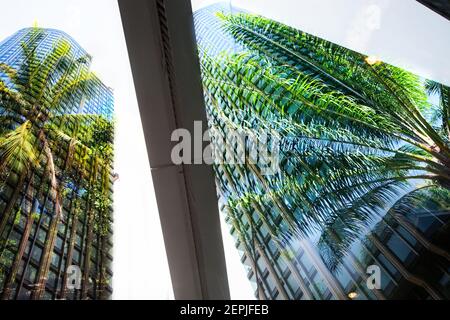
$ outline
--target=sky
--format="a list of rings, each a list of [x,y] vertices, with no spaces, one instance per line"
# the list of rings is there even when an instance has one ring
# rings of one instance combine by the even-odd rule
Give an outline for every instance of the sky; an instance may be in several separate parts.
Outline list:
[[[418,2],[413,0],[271,0],[229,0],[225,1],[203,0],[192,0],[193,10],[215,2],[229,2],[233,5],[278,21],[364,54],[376,56],[381,60],[410,71],[426,78],[432,79],[450,86],[450,41],[450,21],[432,11]]]
[[[40,27],[56,28],[67,32],[89,53],[94,57],[92,68],[105,83],[114,89],[116,121],[115,154],[115,170],[120,176],[114,187],[114,299],[162,299],[173,298],[173,294],[147,155],[119,11],[116,0],[16,0],[12,1],[0,0],[0,4],[13,14],[4,14],[0,20],[0,41],[21,28],[31,26],[35,20]],[[412,0],[250,0],[230,0],[234,5],[279,21],[368,55],[376,55],[385,61],[450,85],[450,43],[441,39],[450,39],[450,22]],[[222,229],[230,288],[232,299],[253,299],[252,290],[226,225],[222,222]],[[193,10],[217,1],[213,0],[192,0]]]

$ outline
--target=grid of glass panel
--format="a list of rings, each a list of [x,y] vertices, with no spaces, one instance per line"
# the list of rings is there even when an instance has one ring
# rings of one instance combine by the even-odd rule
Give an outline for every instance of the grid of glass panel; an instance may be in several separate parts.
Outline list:
[[[113,181],[112,154],[105,155],[103,163],[96,162],[92,157],[88,157],[88,149],[78,148],[72,144],[73,140],[67,139],[53,153],[58,184],[64,186],[60,191],[62,208],[60,216],[56,217],[56,205],[48,179],[44,179],[42,170],[33,169],[26,174],[13,171],[2,173],[3,184],[0,194],[0,218],[3,232],[0,236],[1,243],[0,278],[0,290],[3,299],[107,299],[111,296],[112,258],[112,187]],[[79,114],[92,115],[92,119],[86,116],[87,122],[98,121],[99,127],[89,132],[75,120],[55,122],[70,136],[80,137],[90,134],[94,142],[99,139],[112,149],[112,128],[113,106],[114,102],[112,90],[103,84],[100,79],[94,76],[93,81],[96,85],[88,87],[68,98],[62,100],[61,115]],[[35,53],[38,61],[43,61],[55,47],[57,41],[66,41],[70,46],[70,57],[87,60],[83,68],[89,69],[90,57],[71,37],[62,31],[51,29],[39,29],[39,39],[33,39],[33,27],[18,31],[0,44],[0,63],[19,69],[26,59],[22,45],[35,41]],[[73,289],[67,287],[72,275],[67,273],[68,268],[73,265],[78,266],[82,273],[81,287]],[[100,200],[94,190],[100,184],[106,185],[106,195]],[[66,74],[67,68],[53,74],[50,82],[55,83]],[[11,90],[17,90],[7,75],[0,72],[0,77]],[[17,127],[14,123],[1,123],[2,126]],[[51,250],[48,258],[43,255],[46,250]],[[7,112],[0,104],[0,114]],[[15,276],[11,279],[12,268],[16,271]],[[24,248],[24,252],[19,255],[19,248]],[[7,215],[6,211],[14,213]],[[102,208],[99,203],[105,204]]]
[[[290,198],[284,198],[285,203],[279,203],[268,195],[251,196],[244,191],[250,186],[259,191],[263,190],[260,179],[252,177],[245,165],[216,164],[214,168],[221,211],[229,225],[242,261],[248,271],[247,275],[254,285],[255,296],[261,299],[448,299],[450,295],[450,266],[448,242],[449,202],[444,198],[443,203],[430,204],[431,211],[418,206],[411,208],[407,214],[402,215],[392,209],[371,214],[370,222],[361,226],[357,236],[349,244],[336,266],[331,266],[324,256],[324,249],[333,251],[333,241],[342,241],[338,227],[351,230],[353,226],[345,217],[339,216],[328,222],[330,226],[301,237],[291,236],[286,240],[278,236],[289,231],[289,224],[283,216],[283,206],[288,207],[297,219],[301,219],[302,205],[292,208]],[[294,57],[298,52],[313,57],[313,52],[307,53],[308,48],[295,47],[295,44],[286,43],[276,34],[255,40],[255,34],[267,32],[255,22],[253,30],[242,28],[237,38],[232,35],[239,27],[239,21],[234,25],[235,29],[226,29],[218,14],[239,15],[243,11],[231,7],[229,3],[219,3],[199,9],[193,14],[205,90],[205,98],[210,125],[220,128],[226,134],[232,121],[238,126],[251,118],[226,108],[228,103],[245,108],[247,103],[256,105],[262,102],[243,91],[239,91],[238,72],[247,75],[252,72],[255,80],[259,75],[257,68],[242,71],[220,63],[232,63],[246,59],[220,60],[221,56],[250,53],[261,56],[267,55],[266,64],[291,63],[291,57],[279,55],[278,50],[282,48]],[[377,266],[381,272],[381,288],[369,288],[366,282],[370,280],[369,266]],[[320,39],[288,29],[291,37],[306,37],[321,46]],[[282,164],[284,172],[295,173],[295,162],[286,161]],[[304,72],[311,72],[311,63],[306,60],[295,67]],[[255,89],[276,94],[270,87],[259,87],[255,84]],[[328,84],[333,81],[317,73],[316,78]],[[217,81],[213,76],[221,73],[228,83]],[[333,83],[337,90],[344,92],[350,89]],[[287,113],[293,113],[297,110],[293,104]],[[289,84],[295,86],[295,77]]]

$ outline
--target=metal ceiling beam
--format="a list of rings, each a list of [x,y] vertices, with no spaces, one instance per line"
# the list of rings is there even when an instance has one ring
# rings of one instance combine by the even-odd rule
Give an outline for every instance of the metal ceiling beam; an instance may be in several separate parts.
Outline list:
[[[449,20],[450,20],[450,1],[448,0],[416,0],[425,6],[439,14]]]
[[[204,105],[194,30],[191,5],[189,0],[118,0],[122,19],[147,148],[173,286],[175,299],[229,299],[229,292],[220,224],[217,198],[211,165],[174,165],[171,159],[171,151],[174,144],[171,140],[171,135],[174,129],[185,128],[194,134],[194,121],[202,121],[203,128],[207,128],[206,113]]]

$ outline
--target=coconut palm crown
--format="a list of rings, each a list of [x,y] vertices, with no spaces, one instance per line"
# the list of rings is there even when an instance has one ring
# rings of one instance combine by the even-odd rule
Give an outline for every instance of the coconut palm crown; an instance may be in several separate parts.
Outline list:
[[[331,270],[335,270],[353,242],[365,234],[364,230],[389,214],[398,218],[413,211],[449,212],[450,202],[449,88],[443,85],[424,81],[416,75],[310,35],[269,19],[249,14],[220,15],[225,30],[247,49],[245,53],[229,54],[213,58],[201,47],[201,65],[209,118],[212,126],[220,127],[225,131],[231,128],[255,129],[264,128],[267,133],[280,139],[281,170],[273,176],[263,176],[257,164],[233,165],[222,164],[215,166],[219,189],[225,199],[229,217],[237,230],[246,228],[237,224],[241,215],[249,216],[256,211],[257,220],[262,220],[274,240],[280,242],[282,248],[288,242],[318,233],[320,237],[317,243],[324,261]],[[426,91],[440,96],[438,107],[430,104]],[[283,224],[276,224],[277,217],[282,216]]]

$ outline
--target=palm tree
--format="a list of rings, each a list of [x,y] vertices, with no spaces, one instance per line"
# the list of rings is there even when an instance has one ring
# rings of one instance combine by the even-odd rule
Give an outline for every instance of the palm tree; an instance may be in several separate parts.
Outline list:
[[[110,167],[112,160],[112,149],[111,145],[113,130],[111,123],[104,121],[98,121],[92,131],[91,136],[93,142],[92,151],[92,156],[94,163],[92,166],[94,170],[90,177],[88,193],[88,204],[87,215],[88,221],[86,247],[83,272],[83,282],[81,290],[81,298],[85,299],[87,296],[91,266],[92,244],[94,236],[98,236],[97,241],[98,249],[97,254],[101,251],[102,257],[97,256],[97,277],[94,284],[94,292],[101,296],[106,279],[104,279],[104,265],[105,243],[107,235],[109,231],[109,218],[111,210],[111,202],[109,197],[110,181]]]
[[[76,185],[81,186],[83,183],[74,183],[74,179],[69,176],[79,176],[87,181],[86,187],[87,191],[86,207],[87,217],[87,227],[86,252],[84,262],[83,274],[85,275],[83,283],[82,298],[86,298],[86,292],[89,281],[90,269],[90,255],[92,243],[92,239],[94,231],[100,232],[97,228],[96,220],[101,216],[110,214],[110,207],[100,209],[96,207],[93,197],[98,192],[109,195],[109,186],[105,180],[109,182],[110,168],[112,161],[112,146],[111,146],[113,126],[111,122],[100,116],[89,115],[89,116],[78,117],[79,115],[71,115],[67,117],[75,117],[75,128],[73,128],[72,135],[65,133],[72,131],[65,125],[61,123],[58,133],[60,137],[68,142],[68,151],[64,162],[64,166],[61,173],[62,181],[67,180],[65,184],[60,184],[57,195],[60,195],[63,187],[68,187]],[[41,299],[44,292],[47,277],[50,267],[52,255],[55,247],[58,227],[63,218],[61,215],[54,214],[52,217],[47,238],[45,244],[38,273],[36,284],[36,289],[32,295],[32,299]],[[77,159],[77,148],[82,149],[83,159],[79,156]],[[103,228],[109,231],[109,220],[104,222]],[[73,215],[72,219],[77,218],[75,212],[69,212]],[[102,176],[97,175],[99,170],[102,170]],[[66,263],[66,269],[70,266]],[[65,282],[62,286],[66,286]],[[95,190],[93,186],[97,187]]]
[[[86,97],[99,83],[95,75],[89,71],[90,56],[75,57],[72,53],[70,43],[64,39],[54,43],[52,51],[44,57],[40,57],[38,48],[40,41],[45,35],[42,29],[35,27],[28,33],[29,41],[22,44],[23,63],[17,68],[0,63],[0,72],[7,76],[8,81],[0,80],[0,116],[2,123],[0,134],[0,171],[3,184],[8,179],[16,180],[16,188],[1,216],[0,235],[2,235],[10,218],[21,190],[26,179],[31,180],[36,172],[43,171],[44,181],[48,180],[49,188],[45,190],[43,181],[32,199],[41,199],[48,191],[54,203],[50,229],[45,245],[38,274],[38,290],[33,294],[33,298],[40,298],[43,292],[56,238],[57,227],[62,218],[62,189],[68,186],[65,178],[93,157],[105,165],[112,163],[111,157],[103,159],[99,154],[95,154],[92,149],[97,147],[89,132],[93,132],[98,125],[109,121],[97,115],[81,114],[72,114],[70,108],[77,104],[82,107]],[[26,246],[33,219],[33,209],[28,214],[24,237],[21,242],[12,268],[5,284],[3,298],[9,298],[9,292]],[[78,156],[84,153],[84,157]]]
[[[280,159],[281,170],[273,176],[263,176],[259,167],[250,163],[234,166],[229,176],[239,188],[232,188],[220,178],[225,170],[224,165],[219,164],[217,178],[225,197],[241,204],[255,198],[262,204],[266,226],[274,225],[279,214],[285,223],[277,230],[269,227],[272,237],[284,244],[295,238],[307,236],[315,232],[321,232],[319,243],[322,257],[329,269],[336,269],[351,244],[376,217],[385,215],[390,209],[401,203],[404,209],[418,204],[406,200],[420,188],[422,194],[436,192],[450,194],[450,146],[448,132],[448,87],[427,84],[428,89],[439,94],[441,98],[441,111],[437,113],[443,124],[441,128],[427,116],[434,107],[429,104],[423,80],[411,73],[312,36],[277,22],[262,17],[246,14],[229,15],[219,14],[226,31],[249,50],[245,53],[224,55],[212,58],[201,48],[201,67],[210,123],[225,132],[230,129],[252,130],[256,128],[264,128],[266,132],[281,139]],[[449,200],[441,202],[439,210],[450,210]]]
[[[0,70],[9,77],[9,81],[13,84],[13,88],[7,87],[3,81],[0,85],[2,92],[2,122],[12,124],[13,128],[1,128],[6,131],[0,139],[0,171],[17,172],[23,178],[30,168],[39,167],[43,160],[47,162],[49,178],[52,184],[53,197],[57,200],[56,205],[58,212],[60,208],[56,195],[57,183],[54,160],[49,137],[57,126],[56,121],[63,121],[60,115],[64,112],[64,104],[73,99],[89,84],[93,84],[92,79],[93,75],[79,66],[87,62],[85,57],[75,60],[70,53],[71,45],[66,41],[60,41],[56,43],[52,52],[43,59],[39,58],[36,51],[39,41],[44,35],[40,28],[33,28],[30,34],[31,41],[22,44],[23,54],[26,58],[22,64],[17,70],[5,64],[0,64]],[[9,218],[10,210],[4,210],[2,217],[0,232],[3,232],[6,222]],[[42,150],[43,156],[40,160],[38,155]],[[59,72],[64,73],[58,77]]]

